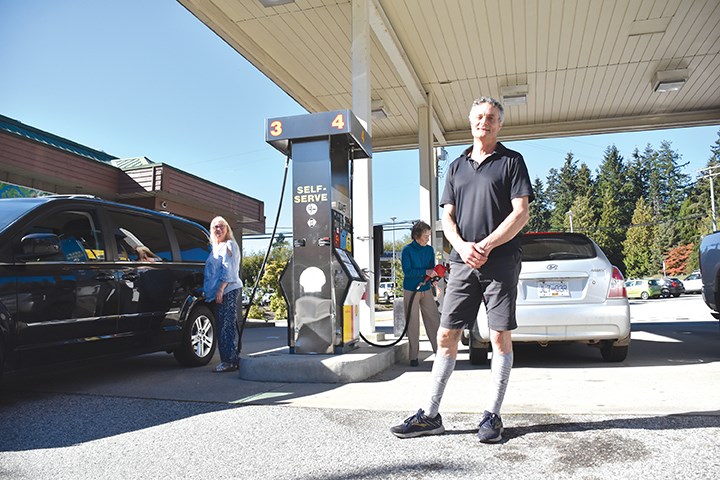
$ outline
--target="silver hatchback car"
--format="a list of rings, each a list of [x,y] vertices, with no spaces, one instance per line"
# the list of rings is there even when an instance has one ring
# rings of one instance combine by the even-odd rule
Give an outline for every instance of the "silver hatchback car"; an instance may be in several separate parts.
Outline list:
[[[603,360],[610,362],[621,362],[627,357],[630,341],[630,310],[623,277],[620,271],[612,265],[598,245],[587,236],[577,233],[530,233],[522,236],[523,249],[521,273],[519,279],[517,303],[517,318],[518,328],[512,332],[513,342],[533,342],[545,345],[551,342],[580,342],[599,347]],[[465,340],[469,342],[471,364],[486,364],[490,335],[484,308],[480,308],[478,319],[471,333],[466,331]]]

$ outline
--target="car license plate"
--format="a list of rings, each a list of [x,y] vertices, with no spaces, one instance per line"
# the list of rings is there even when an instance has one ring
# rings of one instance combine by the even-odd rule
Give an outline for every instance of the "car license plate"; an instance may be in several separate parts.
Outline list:
[[[565,297],[570,296],[567,282],[563,281],[553,281],[549,282],[541,281],[539,284],[539,291],[538,296],[542,298],[549,297]]]

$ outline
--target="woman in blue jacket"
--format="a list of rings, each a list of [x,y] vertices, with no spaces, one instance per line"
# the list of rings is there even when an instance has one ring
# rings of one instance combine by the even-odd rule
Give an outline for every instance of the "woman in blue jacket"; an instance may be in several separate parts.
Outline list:
[[[430,281],[424,283],[418,290],[418,286],[429,276],[434,277],[435,258],[434,249],[428,244],[431,236],[431,228],[427,223],[420,221],[413,226],[411,232],[412,242],[403,247],[401,255],[402,270],[404,274],[403,286],[404,292],[404,307],[408,324],[407,333],[409,348],[410,366],[418,366],[419,338],[419,318],[422,314],[426,332],[435,353],[437,349],[437,335],[440,317]],[[410,302],[413,294],[417,289],[411,306]],[[408,317],[406,312],[410,312]]]

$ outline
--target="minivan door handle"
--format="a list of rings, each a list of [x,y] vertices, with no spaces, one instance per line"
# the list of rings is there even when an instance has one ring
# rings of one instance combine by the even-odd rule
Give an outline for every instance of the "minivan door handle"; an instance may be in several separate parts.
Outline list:
[[[111,274],[101,273],[96,276],[96,280],[105,282],[114,280],[116,278]]]

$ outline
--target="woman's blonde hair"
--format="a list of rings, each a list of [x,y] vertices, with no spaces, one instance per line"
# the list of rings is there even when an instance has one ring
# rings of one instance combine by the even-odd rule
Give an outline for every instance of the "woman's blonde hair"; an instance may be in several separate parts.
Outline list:
[[[225,239],[230,239],[235,241],[235,237],[231,228],[227,221],[221,216],[217,216],[213,218],[210,224],[210,233],[211,243],[215,243],[215,238],[213,234],[213,229],[215,225],[220,224],[225,225],[226,230]]]

